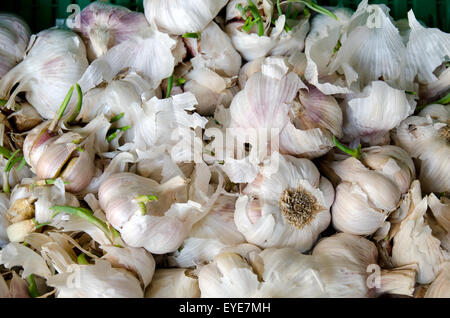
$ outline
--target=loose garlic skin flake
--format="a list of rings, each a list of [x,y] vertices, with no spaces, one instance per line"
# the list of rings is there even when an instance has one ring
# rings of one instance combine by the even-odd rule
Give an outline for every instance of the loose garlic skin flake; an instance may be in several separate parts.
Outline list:
[[[307,159],[300,159],[289,156],[283,156],[275,152],[272,156],[272,160],[279,156],[279,170],[272,174],[269,168],[263,169],[254,182],[248,185],[244,191],[244,195],[240,196],[236,203],[235,222],[238,229],[246,238],[248,242],[265,248],[272,247],[294,247],[302,251],[309,251],[321,232],[327,228],[330,222],[330,207],[334,199],[334,191],[330,182],[325,178],[320,176],[319,172],[312,162]]]

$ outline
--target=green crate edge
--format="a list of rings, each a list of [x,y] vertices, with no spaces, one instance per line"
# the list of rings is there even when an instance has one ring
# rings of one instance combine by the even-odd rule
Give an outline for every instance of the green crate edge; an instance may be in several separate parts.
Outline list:
[[[53,26],[57,23],[56,19],[59,19],[58,23],[62,23],[75,11],[67,12],[67,9],[70,4],[77,4],[82,9],[95,0],[8,0],[6,1],[0,1],[0,11],[15,13],[25,19],[35,33]],[[390,12],[395,20],[406,18],[408,10],[413,9],[416,17],[430,27],[437,27],[446,32],[450,32],[450,0],[371,0],[370,3],[382,3],[386,5],[392,10]],[[103,0],[106,2],[121,5],[135,11],[143,12],[143,0]],[[355,9],[362,0],[318,0],[319,5],[343,6]]]

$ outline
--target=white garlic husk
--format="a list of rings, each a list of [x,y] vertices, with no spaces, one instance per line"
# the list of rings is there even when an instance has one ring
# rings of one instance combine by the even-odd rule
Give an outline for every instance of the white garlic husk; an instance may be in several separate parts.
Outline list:
[[[164,0],[145,0],[144,3],[145,16],[150,23],[155,23],[161,30],[170,34],[181,35],[187,33],[194,33],[202,31],[213,19],[226,4],[228,0],[187,0],[189,1],[175,0],[166,1]]]
[[[0,97],[8,99],[7,107],[11,108],[14,106],[15,98],[20,92],[25,92],[26,99],[39,113],[43,118],[48,119],[53,118],[58,111],[61,103],[64,99],[70,87],[78,81],[88,66],[85,47],[79,36],[69,30],[53,29],[48,29],[41,32],[31,38],[25,59],[15,67],[6,75],[0,80]],[[66,113],[70,113],[77,102],[76,98],[72,98],[66,109]],[[11,91],[15,84],[19,84],[12,93]]]
[[[348,87],[354,82],[357,83],[356,87],[363,88],[371,82],[380,78],[394,86],[405,89],[404,76],[404,72],[406,61],[406,48],[397,28],[394,26],[388,13],[389,9],[384,5],[368,5],[368,1],[362,1],[348,22],[345,28],[345,32],[341,38],[341,46],[337,52],[335,57],[331,62],[329,67],[331,72],[338,71],[344,73]]]
[[[445,123],[449,121],[450,117],[450,107],[440,104],[432,104],[428,105],[420,111],[418,115],[422,117],[426,117],[429,116],[434,120],[436,121]]]
[[[450,262],[446,262],[441,265],[441,269],[440,272],[428,288],[424,297],[427,298],[450,298]]]
[[[439,199],[433,192],[427,198],[431,214],[436,222],[432,222],[431,218],[427,214],[427,221],[432,229],[433,236],[437,237],[441,242],[441,246],[445,249],[450,252],[450,199],[444,196]]]
[[[420,160],[419,177],[423,191],[426,193],[434,192],[439,193],[450,191],[450,170],[448,160],[450,153],[450,147],[448,143],[449,134],[448,119],[442,122],[433,120],[428,114],[426,117],[416,116],[412,116],[404,120],[396,129],[392,134],[392,138],[396,144],[404,149],[414,158]]]
[[[234,221],[234,217],[236,197],[231,196],[222,195],[217,200],[209,213],[198,222],[193,225],[188,237],[184,240],[183,244],[178,251],[174,252],[173,256],[169,259],[169,263],[179,267],[184,267],[188,268],[196,265],[205,263],[213,260],[216,255],[224,248],[233,246],[245,243],[245,238],[237,229]]]
[[[438,79],[428,84],[419,85],[419,95],[421,99],[427,100],[431,102],[437,99],[445,96],[445,94],[449,92],[450,88],[450,68],[448,64],[444,64],[439,67],[433,72]]]
[[[200,298],[200,291],[198,285],[198,279],[191,270],[183,268],[170,268],[168,269],[157,269],[154,274],[151,284],[145,291],[145,298]]]
[[[102,182],[99,189],[99,202],[106,215],[107,219],[121,234],[124,241],[132,247],[143,247],[151,253],[162,254],[175,251],[180,246],[193,224],[204,216],[199,204],[189,200],[187,203],[175,203],[176,197],[183,197],[183,191],[186,191],[186,181],[180,177],[173,178],[164,183],[160,184],[153,180],[130,173],[120,173],[111,175]],[[140,196],[156,195],[158,200],[138,202]]]
[[[202,297],[208,298],[213,297],[224,297],[228,298],[245,297],[253,298],[258,297],[325,297],[326,295],[313,258],[308,255],[303,255],[293,248],[268,248],[263,251],[253,250],[244,254],[232,250],[223,252],[216,256],[213,262],[200,268],[198,275],[199,285]]]
[[[419,190],[413,192],[414,198],[411,199],[408,215],[402,220],[396,232],[392,234],[393,238],[392,256],[392,260],[395,266],[402,266],[414,263],[418,265],[417,282],[421,284],[431,283],[436,277],[439,271],[441,265],[449,256],[441,249],[439,240],[432,235],[432,231],[430,227],[426,222],[424,218],[427,208],[427,198],[422,198],[420,190],[420,183],[416,179],[411,187],[415,187]]]
[[[201,65],[212,70],[222,76],[227,77],[232,77],[238,75],[241,65],[241,57],[234,47],[230,39],[227,34],[223,32],[215,22],[211,22],[206,27],[199,35],[199,38],[185,38],[184,40],[192,56],[191,63],[194,65]]]
[[[232,89],[234,85],[234,80],[231,78],[223,77],[211,70],[202,66],[194,66],[193,70],[186,74],[187,81],[183,86],[183,91],[192,93],[195,97],[198,103],[196,106],[196,112],[201,115],[213,115],[217,105],[223,105],[227,107],[230,105],[235,93]]]
[[[142,248],[125,247],[107,246],[102,246],[102,250],[107,253],[101,258],[108,260],[115,268],[123,268],[138,275],[139,278],[144,287],[144,288],[148,286],[152,280],[155,270],[155,261],[152,255]]]
[[[1,13],[0,18],[0,79],[11,69],[24,58],[26,50],[31,33],[29,28],[25,21],[19,17],[11,14]]]
[[[107,3],[98,2],[94,2],[84,8],[75,18],[75,24],[73,30],[81,35],[86,45],[88,59],[92,61],[103,55],[112,47],[132,37],[142,28],[148,27],[149,25],[143,13],[134,12],[124,7]]]
[[[352,14],[351,10],[344,8],[336,8],[330,10],[338,17],[338,21],[327,15],[318,15],[312,19],[311,30],[305,40],[305,45],[306,67],[304,72],[304,76],[307,81],[315,86],[322,92],[327,95],[331,94],[350,93],[351,91],[347,86],[346,80],[336,73],[331,73],[329,67],[330,59],[334,59],[342,33],[343,33]]]
[[[250,183],[236,202],[235,221],[237,228],[245,237],[248,242],[265,248],[272,247],[294,247],[302,251],[308,251],[317,239],[320,233],[327,228],[330,222],[330,214],[329,210],[334,198],[334,190],[330,182],[325,178],[320,176],[319,171],[309,159],[300,159],[289,156],[284,156],[274,153],[253,183]]]
[[[6,230],[9,224],[7,217],[7,212],[9,205],[9,200],[6,194],[2,193],[0,195],[0,247],[2,248],[9,242],[7,237],[7,233]]]
[[[110,49],[102,56],[93,61],[86,70],[79,81],[80,86],[83,92],[90,90],[105,81],[109,83],[121,72],[128,69],[139,73],[144,79],[149,81],[152,89],[156,89],[160,85],[162,80],[171,76],[175,65],[175,59],[172,53],[172,49],[176,47],[177,42],[168,35],[159,31],[153,24],[148,27],[142,28],[132,37],[114,46]],[[153,58],[149,61],[148,56]]]
[[[297,74],[290,72],[285,59],[278,57],[269,57],[261,64],[262,72],[255,73],[247,81],[244,89],[234,96],[230,108],[231,118],[230,131],[238,135],[244,134],[250,136],[255,133],[264,130],[271,135],[269,142],[279,142],[279,152],[286,154],[314,158],[324,154],[333,147],[331,131],[339,136],[342,117],[341,111],[335,99],[324,95],[313,88],[308,91],[308,87],[301,81]],[[299,101],[294,100],[299,93]]]
[[[143,298],[143,291],[137,278],[127,271],[122,269],[113,268],[110,263],[104,260],[96,260],[95,265],[78,265],[76,264],[70,265],[67,272],[60,273],[47,279],[47,284],[56,288],[56,297],[59,298]]]
[[[286,20],[286,14],[275,17],[273,5],[267,1],[255,1],[254,3],[262,15],[264,30],[263,34],[259,36],[255,25],[249,32],[242,30],[244,23],[244,18],[236,8],[237,5],[247,6],[247,1],[239,0],[233,0],[228,3],[227,8],[226,19],[229,23],[226,26],[226,30],[236,48],[247,61],[253,60],[263,56],[272,55],[289,55],[298,49],[303,51],[305,37],[309,30],[309,16],[304,16],[301,14],[299,18]],[[293,4],[299,11],[303,13],[303,4]],[[289,23],[291,28],[288,32],[283,28]],[[272,28],[272,17],[276,20]]]
[[[412,10],[409,10],[408,15],[409,25],[411,29],[407,46],[407,55],[406,53],[407,63],[406,73],[408,80],[412,81],[417,77],[418,82],[422,84],[430,84],[438,80],[437,76],[433,73],[450,55],[450,34],[444,32],[436,28],[427,28],[421,25],[417,20]]]
[[[23,101],[15,112],[8,116],[8,119],[12,119],[16,128],[18,132],[23,132],[31,130],[43,121],[42,118],[33,106]]]
[[[388,133],[392,129],[396,127],[406,118],[414,112],[416,103],[413,99],[408,97],[404,91],[393,88],[383,81],[374,81],[364,88],[361,93],[347,95],[343,106],[344,118],[345,118],[343,130],[346,137],[345,140],[350,142],[359,138],[362,142],[366,142],[372,145],[376,145],[378,140]]]
[[[341,180],[336,189],[335,200],[331,209],[333,226],[340,231],[357,235],[368,235],[372,234],[383,225],[389,214],[396,210],[402,194],[408,191],[410,184],[415,177],[415,169],[411,158],[400,148],[393,146],[383,146],[364,149],[361,161],[352,157],[331,163],[329,166]]]
[[[417,266],[411,265],[387,270],[381,269],[377,262],[378,256],[377,248],[374,243],[362,237],[346,233],[338,233],[320,240],[314,248],[312,253],[319,265],[319,275],[324,285],[325,290],[330,297],[373,297],[379,294],[390,293],[412,296],[414,289]]]

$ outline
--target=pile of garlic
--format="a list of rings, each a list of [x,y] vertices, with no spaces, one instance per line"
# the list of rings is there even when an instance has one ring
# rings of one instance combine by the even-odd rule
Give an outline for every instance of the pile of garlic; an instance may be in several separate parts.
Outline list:
[[[73,29],[51,28],[32,35],[23,20],[8,14],[0,14],[0,162],[2,190],[0,194],[0,297],[382,297],[450,297],[450,132],[450,34],[422,25],[410,10],[407,21],[393,21],[386,6],[361,1],[356,11],[340,7],[321,7],[311,0],[144,0],[145,14],[102,2],[92,2],[75,17]]]

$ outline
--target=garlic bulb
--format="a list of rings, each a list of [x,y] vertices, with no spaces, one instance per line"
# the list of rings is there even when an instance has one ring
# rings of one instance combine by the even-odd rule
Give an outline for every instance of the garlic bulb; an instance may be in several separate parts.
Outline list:
[[[289,156],[284,156],[274,153],[271,159],[273,164],[278,161],[277,173],[268,163],[262,170],[254,182],[249,184],[244,190],[244,195],[240,196],[236,203],[235,220],[237,228],[245,237],[248,242],[265,248],[272,247],[294,247],[302,251],[306,251],[310,249],[322,231],[328,227],[330,220],[329,210],[334,198],[334,189],[328,180],[320,176],[319,172],[312,162],[307,159],[300,159]]]
[[[185,181],[180,177],[175,177],[161,185],[154,181],[131,173],[120,173],[112,175],[103,181],[99,189],[99,202],[106,215],[108,221],[121,232],[123,240],[132,247],[143,247],[151,253],[162,254],[176,250],[190,231],[191,226],[203,216],[200,205],[191,201],[184,203],[174,203],[177,195],[185,189]],[[154,198],[150,196],[157,196],[158,200],[150,203]]]
[[[184,40],[192,56],[191,63],[194,65],[202,66],[212,70],[221,76],[228,77],[236,76],[239,72],[241,65],[241,57],[233,46],[229,37],[220,28],[215,22],[210,22],[201,32],[198,39],[194,38],[185,38]]]
[[[95,265],[80,265],[74,264],[68,267],[68,272],[60,273],[47,279],[47,285],[57,288],[56,298],[143,298],[143,292],[140,286],[138,279],[125,270],[113,268],[110,263],[104,260],[97,260]]]
[[[374,81],[364,88],[361,93],[347,95],[345,103],[343,107],[345,120],[343,129],[348,141],[352,141],[358,138],[362,141],[375,145],[377,140],[386,134],[393,128],[397,127],[403,120],[413,113],[416,104],[414,100],[407,97],[404,91],[393,88],[382,81]]]
[[[25,53],[30,37],[30,31],[28,25],[20,17],[11,14],[1,13],[0,16],[0,79],[12,68],[24,58]]]
[[[380,78],[389,83],[400,85],[404,77],[404,72],[406,57],[406,50],[399,32],[393,24],[388,13],[388,8],[383,5],[368,5],[368,1],[364,0],[359,5],[356,11],[348,22],[345,32],[341,38],[341,46],[336,53],[335,57],[330,64],[330,72],[339,71],[344,72],[347,85],[356,81],[361,88]]]
[[[442,31],[436,28],[427,28],[422,26],[416,19],[412,9],[408,13],[409,25],[411,29],[407,46],[407,65],[406,74],[411,82],[417,77],[418,82],[422,84],[429,84],[434,82],[439,79],[432,73],[443,63],[444,63],[450,54],[450,34],[442,32]]]
[[[202,31],[213,19],[226,4],[228,0],[168,0],[145,0],[144,3],[145,16],[150,23],[154,23],[162,30],[170,34],[181,35],[187,33],[194,33]]]
[[[156,270],[150,285],[145,292],[145,298],[200,298],[200,292],[197,279],[190,270],[182,268],[171,268],[169,269],[158,269]]]
[[[440,241],[432,236],[432,231],[428,224],[424,221],[424,216],[427,210],[427,198],[421,199],[421,195],[420,191],[415,191],[413,195],[415,196],[411,201],[409,209],[409,213],[401,222],[397,232],[393,234],[392,260],[395,266],[401,266],[415,263],[418,265],[417,282],[423,284],[431,283],[435,278],[439,271],[440,265],[445,261],[446,257],[443,251],[440,247]],[[416,180],[412,185],[420,190],[420,183]]]
[[[76,83],[80,78],[88,65],[85,46],[79,37],[71,31],[58,29],[49,29],[43,31],[32,37],[25,59],[0,80],[0,97],[8,99],[7,107],[13,108],[14,104],[15,98],[20,92],[25,92],[26,99],[39,113],[43,118],[48,119],[53,118],[57,112],[61,103],[70,87]],[[73,98],[66,109],[66,113],[70,113],[77,102]],[[11,90],[17,84],[19,84],[12,93]]]
[[[134,36],[141,28],[145,28],[149,26],[144,14],[132,11],[124,7],[100,2],[94,2],[85,7],[75,18],[75,24],[74,31],[80,33],[86,45],[88,59],[92,61],[106,53],[111,47],[120,43]]]
[[[391,293],[412,296],[414,289],[416,272],[417,268],[414,265],[397,268],[389,270],[381,269],[377,264],[378,253],[374,243],[362,237],[346,233],[338,233],[320,240],[314,248],[312,253],[319,265],[318,273],[323,283],[326,293],[331,297],[372,297],[384,293]]]
[[[426,193],[434,192],[439,193],[450,191],[450,173],[449,164],[447,159],[450,155],[450,147],[448,143],[449,134],[448,119],[444,122],[434,121],[428,114],[426,117],[416,116],[412,116],[404,120],[395,131],[393,131],[392,137],[396,145],[400,146],[408,152],[412,157],[420,160],[420,172],[419,177],[423,191]]]
[[[176,41],[166,34],[158,31],[153,25],[142,29],[132,37],[114,46],[110,49],[102,56],[93,61],[86,70],[79,81],[82,91],[85,92],[101,84],[103,81],[110,82],[122,71],[127,69],[137,72],[145,79],[149,81],[152,88],[155,89],[159,86],[162,80],[171,76],[175,65],[175,59],[172,52],[176,45]],[[148,56],[153,57],[148,60]]]
[[[419,85],[419,95],[421,99],[425,99],[431,102],[437,99],[445,96],[448,92],[450,88],[450,68],[448,64],[443,64],[442,66],[437,68],[433,73],[438,79],[428,84],[423,85]]]
[[[299,15],[299,17],[287,19],[286,13],[275,16],[273,4],[267,1],[254,1],[251,5],[255,10],[247,9],[251,13],[254,19],[259,19],[253,14],[259,11],[261,16],[258,28],[255,25],[247,31],[243,29],[246,24],[245,20],[249,18],[247,12],[243,17],[241,11],[237,10],[237,6],[247,7],[251,3],[241,0],[233,0],[228,3],[226,17],[227,23],[226,30],[236,48],[247,61],[250,61],[263,56],[270,55],[288,55],[297,49],[303,50],[305,37],[309,30],[308,16]],[[294,8],[291,11],[303,12],[304,4],[293,4]]]
[[[281,153],[312,158],[323,155],[332,147],[331,132],[340,135],[342,118],[341,111],[335,99],[324,95],[313,88],[308,91],[298,91],[302,88],[308,90],[307,86],[301,82],[300,78],[293,72],[288,72],[289,69],[284,59],[280,57],[269,57],[262,63],[262,71],[252,75],[245,84],[245,88],[235,96],[230,107],[232,121],[229,127],[237,130],[236,134],[244,134],[249,136],[257,130],[265,130],[279,138],[279,149]],[[299,101],[293,100],[299,93]]]
[[[318,15],[312,19],[312,23],[311,30],[305,40],[305,53],[307,64],[304,73],[305,79],[310,83],[317,87],[320,91],[327,95],[331,94],[346,93],[352,92],[347,86],[346,81],[336,73],[330,73],[329,65],[330,59],[335,58],[337,48],[339,47],[341,34],[345,31],[347,24],[351,17],[352,11],[345,8],[337,8],[330,10],[339,18],[336,20],[327,15]]]
[[[232,298],[249,297],[253,298],[258,297],[322,297],[326,295],[312,256],[303,255],[293,248],[284,248],[280,249],[270,248],[261,252],[253,251],[246,255],[241,255],[232,251],[223,252],[216,257],[213,262],[200,268],[198,278],[201,296],[206,298],[215,297],[222,297]]]
[[[450,298],[450,262],[445,262],[447,263],[442,264],[440,272],[435,279],[428,288],[424,298]]]
[[[341,180],[336,189],[336,197],[331,209],[333,226],[339,231],[359,235],[370,235],[382,226],[389,214],[395,210],[400,200],[401,194],[407,192],[410,184],[416,175],[412,159],[400,148],[393,146],[383,146],[363,149],[363,153],[361,161],[352,157],[339,161],[332,162],[329,166]]]

